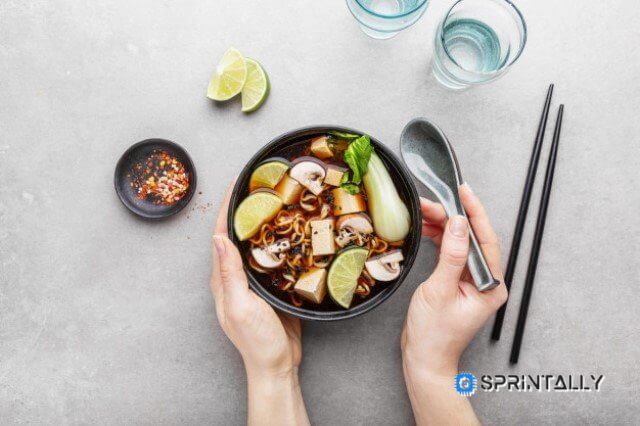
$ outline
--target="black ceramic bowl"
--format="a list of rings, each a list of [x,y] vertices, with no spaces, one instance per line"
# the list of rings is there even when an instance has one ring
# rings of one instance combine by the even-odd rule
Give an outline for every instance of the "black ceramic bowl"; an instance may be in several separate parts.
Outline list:
[[[169,140],[155,138],[141,141],[133,145],[125,151],[117,163],[114,175],[114,184],[116,192],[122,203],[133,213],[146,219],[156,220],[166,218],[176,214],[186,206],[194,195],[197,183],[195,167],[188,153],[179,145]],[[156,204],[151,200],[138,198],[136,189],[131,186],[132,176],[136,173],[135,169],[138,164],[144,164],[151,154],[160,151],[165,151],[182,163],[186,172],[189,176],[189,186],[185,196],[172,205]]]
[[[335,131],[357,134],[365,134],[364,132],[339,126],[313,126],[290,131],[274,139],[265,146],[249,161],[240,174],[231,195],[228,214],[228,230],[230,238],[238,247],[242,255],[251,288],[272,306],[286,313],[302,319],[329,321],[352,318],[371,310],[389,298],[401,284],[409,272],[415,259],[419,247],[421,230],[421,217],[419,205],[419,198],[408,171],[392,152],[372,136],[370,141],[395,182],[397,190],[408,208],[412,220],[410,232],[406,239],[402,249],[404,254],[403,269],[397,280],[385,283],[379,282],[372,289],[371,295],[364,299],[355,298],[350,309],[344,309],[332,302],[327,294],[323,303],[316,306],[305,303],[302,307],[296,307],[289,302],[289,296],[272,285],[268,275],[259,273],[247,266],[250,254],[248,242],[241,242],[236,238],[233,228],[233,219],[235,211],[241,201],[249,195],[249,181],[252,171],[263,161],[271,157],[293,158],[299,155],[311,138]]]

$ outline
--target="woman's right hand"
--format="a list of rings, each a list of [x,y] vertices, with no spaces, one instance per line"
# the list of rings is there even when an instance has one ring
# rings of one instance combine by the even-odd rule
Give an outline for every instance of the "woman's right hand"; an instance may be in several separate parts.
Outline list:
[[[418,424],[467,423],[477,421],[468,400],[454,392],[454,381],[461,355],[478,331],[507,299],[507,292],[500,263],[500,252],[498,239],[478,198],[467,185],[461,185],[459,193],[463,204],[485,257],[494,277],[502,282],[495,288],[484,293],[477,290],[466,266],[469,247],[469,232],[467,219],[463,216],[455,216],[448,219],[442,205],[423,199],[421,205],[423,216],[423,234],[431,238],[440,249],[438,264],[430,277],[416,289],[411,301],[401,339],[404,371],[409,394]]]

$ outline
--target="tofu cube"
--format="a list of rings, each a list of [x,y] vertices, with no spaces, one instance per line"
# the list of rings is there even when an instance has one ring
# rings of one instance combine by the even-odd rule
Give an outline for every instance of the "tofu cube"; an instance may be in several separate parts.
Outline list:
[[[333,200],[333,214],[337,216],[354,213],[362,212],[366,211],[366,204],[361,193],[353,195],[339,187],[332,190]]]
[[[325,269],[313,269],[300,276],[294,287],[295,292],[305,299],[317,304],[321,304],[327,292],[326,283],[326,277],[327,273]]]
[[[287,174],[285,174],[277,185],[276,185],[274,189],[280,196],[282,200],[285,205],[292,205],[298,203],[302,192],[304,187],[294,179]]]
[[[330,185],[338,187],[341,183],[342,178],[347,169],[336,165],[328,165],[327,170],[324,182]]]
[[[310,148],[312,153],[317,157],[324,160],[333,157],[333,152],[329,146],[328,141],[328,136],[321,136],[313,139],[311,143],[311,147]]]
[[[335,246],[333,228],[334,230],[334,223],[333,219],[326,219],[322,220],[314,220],[310,222],[312,242],[312,252],[314,256],[321,256],[330,255],[335,253]]]

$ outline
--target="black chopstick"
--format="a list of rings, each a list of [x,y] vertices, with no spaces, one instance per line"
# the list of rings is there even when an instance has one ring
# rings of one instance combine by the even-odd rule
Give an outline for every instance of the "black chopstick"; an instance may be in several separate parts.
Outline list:
[[[510,358],[510,362],[515,365],[518,361],[523,337],[534,281],[546,218],[549,202],[558,150],[563,115],[564,105],[560,105],[554,131],[552,144],[546,170],[544,183],[531,252],[530,259],[527,271],[521,304],[513,343]]]
[[[510,290],[513,277],[515,272],[523,231],[527,216],[530,199],[536,175],[546,127],[554,85],[550,84],[547,94],[535,139],[524,188],[517,218],[506,270],[504,278],[507,290]],[[491,338],[496,341],[500,339],[503,324],[506,311],[506,302],[497,312],[492,332]]]

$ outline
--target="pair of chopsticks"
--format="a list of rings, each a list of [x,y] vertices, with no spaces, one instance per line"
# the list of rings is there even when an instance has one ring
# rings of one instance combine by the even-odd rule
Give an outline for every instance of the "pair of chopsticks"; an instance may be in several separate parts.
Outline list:
[[[557,156],[564,106],[560,105],[556,121],[551,148],[547,165],[532,247],[523,292],[510,359],[511,364],[518,362],[535,276],[550,197]],[[548,90],[533,149],[515,228],[505,276],[505,283],[508,290],[510,290],[516,265],[532,192],[537,170],[545,132],[554,87],[552,83]],[[497,313],[492,333],[492,339],[496,341],[500,339],[506,308],[506,302]]]

